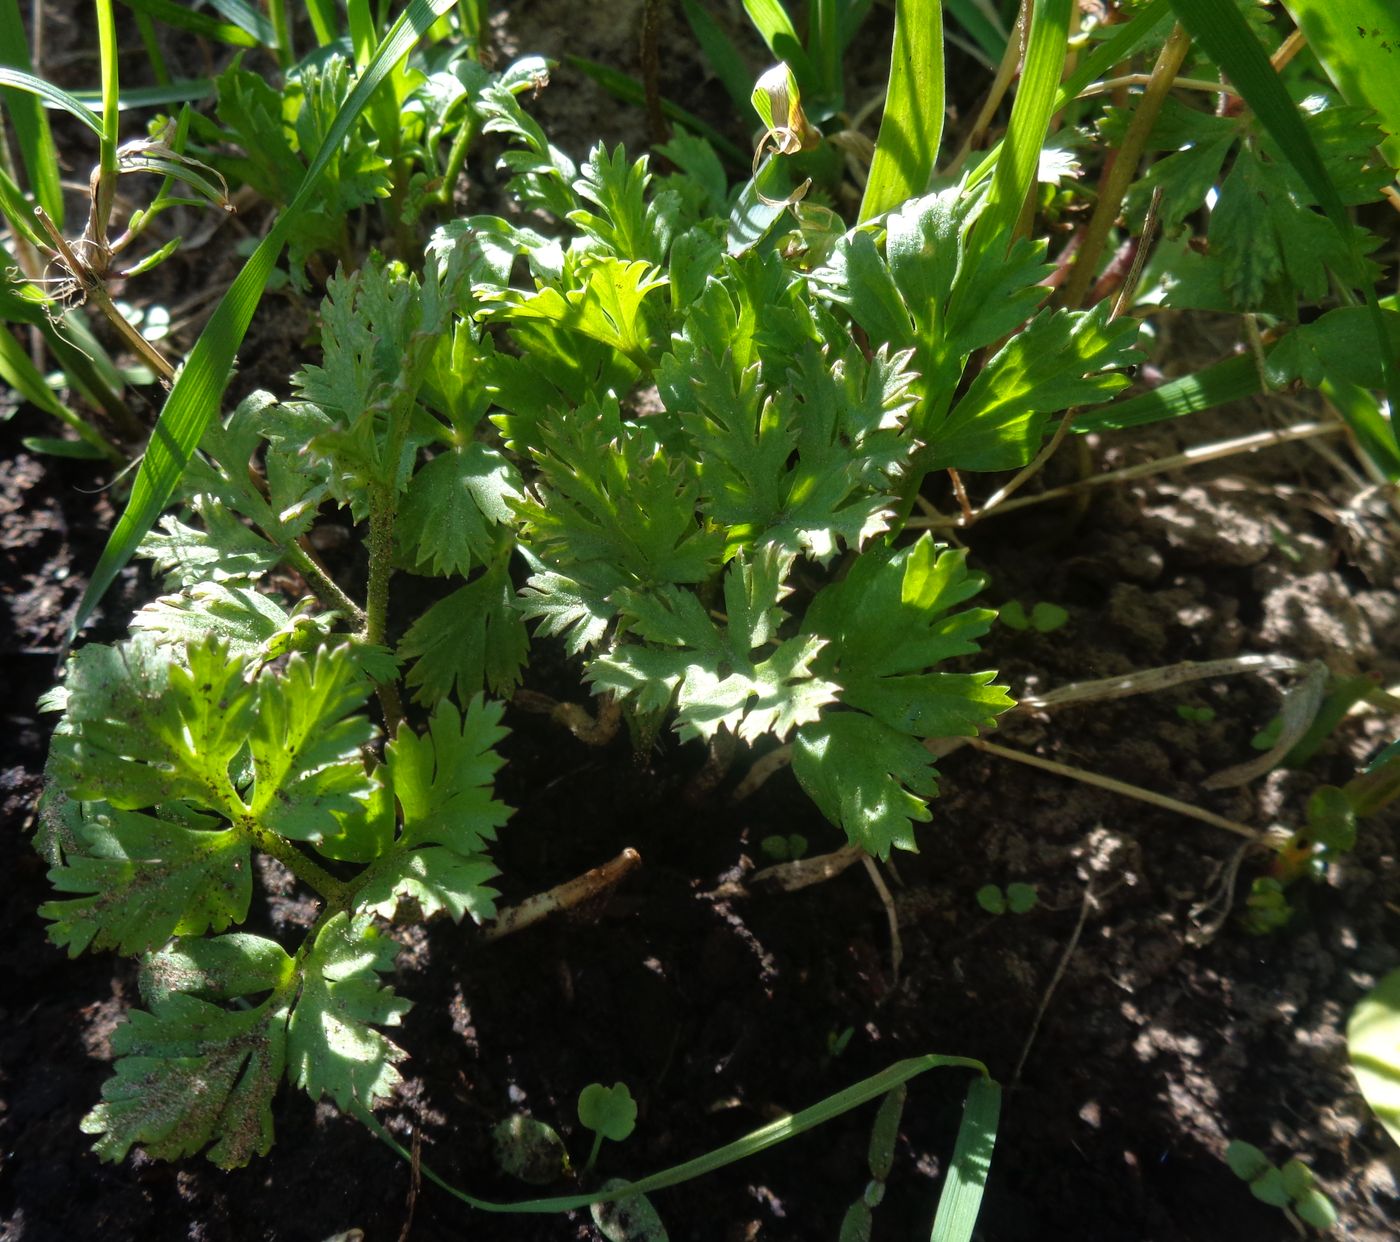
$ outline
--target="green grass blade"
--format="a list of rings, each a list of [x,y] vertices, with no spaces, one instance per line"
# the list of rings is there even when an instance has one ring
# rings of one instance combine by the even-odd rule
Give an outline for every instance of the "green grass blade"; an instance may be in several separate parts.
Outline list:
[[[683,9],[690,27],[711,67],[748,126],[755,127],[759,123],[750,98],[755,76],[732,41],[709,13],[694,0],[683,0]]]
[[[208,13],[192,9],[171,0],[121,0],[127,7],[173,28],[232,46],[251,47],[260,46],[260,40],[253,34],[232,22],[224,21]]]
[[[306,6],[313,30],[319,46],[324,47],[333,42],[338,36],[338,16],[335,0],[306,0]]]
[[[90,451],[85,456],[104,457],[114,462],[123,462],[123,455],[92,426],[58,400],[17,339],[8,330],[0,329],[0,378],[33,405],[58,419],[75,432]]]
[[[1323,383],[1320,390],[1331,402],[1351,430],[1361,448],[1392,484],[1400,481],[1400,451],[1395,442],[1385,415],[1376,399],[1368,390],[1350,382],[1328,380]]]
[[[276,32],[272,21],[246,0],[210,0],[211,6],[225,17],[225,19],[256,39],[260,45],[278,49]]]
[[[46,82],[30,73],[8,67],[0,66],[0,87],[9,87],[26,92],[36,97],[46,106],[59,109],[72,115],[100,137],[103,131],[101,118],[98,114],[67,92]]]
[[[933,174],[942,137],[945,81],[942,6],[918,0],[897,0],[889,86],[874,154],[859,213],[861,223],[893,208],[926,190]]]
[[[564,55],[564,62],[589,77],[615,97],[624,102],[640,106],[645,103],[645,88],[640,81],[624,73],[578,56]],[[746,169],[750,163],[750,156],[745,154],[731,141],[707,123],[668,99],[662,98],[661,105],[663,115],[692,133],[707,140],[721,156]],[[753,112],[752,104],[745,100],[749,112]]]
[[[842,53],[845,45],[841,34],[840,7],[836,0],[810,0],[808,41],[809,51],[817,77],[817,95],[834,109],[839,110],[843,102],[843,88]]]
[[[1074,433],[1083,434],[1135,427],[1201,412],[1235,400],[1240,400],[1264,391],[1258,365],[1250,355],[1243,354],[1224,359],[1193,374],[1180,377],[1143,394],[1093,407],[1077,415],[1071,426]]]
[[[990,1078],[980,1078],[973,1081],[969,1089],[952,1159],[931,1233],[931,1242],[971,1242],[990,1168],[1000,1114],[1001,1086]]]
[[[1061,110],[1088,86],[1130,56],[1162,27],[1164,35],[1171,16],[1171,0],[1153,0],[1129,21],[1113,28],[1114,33],[1080,59],[1078,68],[1061,84],[1051,113]],[[998,165],[1003,146],[999,141],[983,158],[969,176],[969,185],[975,185],[986,179]]]
[[[47,117],[35,95],[10,89],[3,92],[3,100],[10,117],[29,185],[37,202],[42,206],[59,229],[63,228],[63,201],[57,155]],[[32,63],[19,12],[17,0],[4,0],[0,5],[0,62],[25,72],[32,71]]]
[[[1034,0],[1024,66],[984,210],[973,231],[973,257],[1009,245],[1028,194],[1034,186],[1040,156],[1058,100],[1075,0]]]
[[[818,95],[820,80],[806,52],[798,38],[789,16],[780,0],[743,0],[744,7],[751,21],[777,60],[786,62],[792,69],[804,94]]]
[[[564,1212],[675,1186],[768,1149],[880,1097],[900,1085],[928,1071],[940,1068],[964,1068],[977,1070],[983,1081],[987,1082],[985,1065],[970,1058],[931,1055],[903,1060],[799,1112],[765,1126],[707,1154],[610,1191],[504,1203],[481,1200],[455,1187],[418,1161],[381,1126],[368,1109],[361,1108],[356,1114],[369,1129],[405,1160],[414,1161],[424,1177],[468,1205],[483,1211],[510,1214],[532,1214]],[[982,1112],[978,1114],[985,1122],[986,1101],[977,1094]],[[959,1145],[967,1128],[966,1117],[959,1133]],[[991,1134],[995,1132],[995,1116],[991,1120]]]
[[[1391,346],[1374,289],[1364,280],[1360,249],[1351,220],[1296,107],[1266,52],[1235,5],[1213,0],[1170,0],[1182,24],[1233,83],[1338,230],[1350,253],[1353,272],[1347,276],[1360,284],[1375,331],[1393,416],[1400,405],[1400,362]],[[1400,419],[1392,418],[1392,434],[1400,445]]]
[[[1343,5],[1333,0],[1283,0],[1287,8],[1306,37],[1308,45],[1347,101],[1376,111],[1390,136],[1380,145],[1392,167],[1400,168],[1400,7],[1392,0],[1349,0]]]
[[[993,64],[998,64],[1004,55],[1009,36],[994,9],[979,0],[947,0],[947,8],[975,44],[986,54]]]
[[[165,84],[142,87],[125,87],[120,90],[117,101],[117,108],[122,111],[163,106],[168,104],[193,102],[214,97],[215,89],[213,80],[206,78],[192,79],[178,79]],[[73,98],[86,106],[101,105],[101,91],[78,90],[72,93]]]
[[[4,168],[0,165],[0,213],[15,232],[21,235],[33,245],[46,247],[49,243],[48,238],[38,230],[33,221],[32,207],[24,193]]]
[[[104,550],[74,620],[72,634],[76,634],[168,502],[210,421],[215,417],[234,359],[291,228],[313,199],[323,173],[380,83],[454,0],[413,0],[385,37],[333,123],[293,199],[249,259],[201,333],[166,402],[149,443],[127,505]]]

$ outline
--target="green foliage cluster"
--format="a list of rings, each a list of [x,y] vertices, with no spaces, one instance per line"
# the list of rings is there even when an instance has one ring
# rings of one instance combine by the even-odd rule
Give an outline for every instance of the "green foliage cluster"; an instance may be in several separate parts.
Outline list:
[[[200,31],[244,48],[267,36],[285,72],[276,85],[235,59],[211,85],[213,115],[182,114],[174,134],[186,183],[198,159],[283,209],[180,372],[93,589],[98,595],[138,542],[166,591],[134,616],[130,640],[78,650],[48,705],[58,713],[40,839],[58,895],[41,910],[58,945],[141,956],[142,1005],[115,1037],[116,1073],[84,1123],[102,1157],[207,1155],[230,1168],[269,1150],[273,1096],[283,1078],[367,1120],[399,1080],[391,1032],[409,1006],[385,984],[394,944],[378,929],[399,912],[488,920],[495,914],[490,847],[510,812],[492,793],[506,701],[527,681],[540,642],[562,647],[599,703],[622,712],[642,749],[669,727],[682,741],[789,753],[795,779],[824,818],[869,856],[914,849],[938,788],[934,744],[991,729],[1013,700],[977,658],[996,613],[973,603],[986,582],[965,554],[909,526],[930,475],[1019,470],[1038,460],[1049,436],[1180,415],[1262,387],[1329,383],[1379,472],[1400,476],[1386,421],[1364,389],[1386,383],[1400,314],[1374,300],[1377,244],[1342,213],[1375,200],[1394,174],[1375,154],[1386,136],[1358,99],[1325,94],[1294,107],[1239,6],[1145,0],[1090,36],[1067,78],[1070,0],[1031,5],[1021,85],[1002,142],[977,165],[936,177],[941,137],[916,112],[921,90],[943,97],[941,10],[898,5],[895,69],[870,191],[855,226],[802,196],[799,146],[848,150],[841,56],[870,6],[814,0],[803,38],[778,0],[744,5],[791,83],[792,115],[774,111],[750,180],[733,192],[720,153],[691,129],[639,158],[597,143],[580,163],[554,145],[521,100],[549,76],[537,57],[491,73],[478,61],[482,6],[417,0],[382,38],[365,0],[348,3],[349,41],[338,40],[333,5],[310,6],[318,49],[298,61],[282,3]],[[1147,169],[1093,206],[1056,194],[1054,212],[1108,212],[1103,233],[1156,212],[1166,237],[1143,277],[1146,302],[1259,315],[1278,339],[1201,377],[1113,406],[1143,354],[1129,302],[1061,295],[1101,254],[1056,254],[1026,227],[1050,119],[1060,113],[1074,141],[1129,148]],[[284,396],[260,392],[215,415],[235,354],[285,244],[293,288],[323,287],[316,360],[296,371]],[[1201,40],[1203,73],[1227,69],[1253,106],[1211,108],[1185,96],[1087,116],[1077,93],[1135,54],[1169,54],[1170,10]],[[1357,820],[1396,796],[1399,761],[1388,751],[1369,774],[1317,796],[1295,854],[1351,848]],[[314,926],[296,947],[245,933],[256,856],[274,859],[321,900]],[[332,508],[364,528],[368,580],[355,600],[312,554],[309,536]],[[512,213],[462,215],[453,197],[468,145],[480,135],[497,144]],[[893,1159],[903,1088],[882,1106],[869,1149],[870,1180],[840,1236],[867,1237]],[[115,174],[116,74],[105,50],[103,117],[13,69],[2,84],[56,101],[101,134],[103,177]],[[637,1115],[628,1091],[593,1084],[579,1100],[579,1119],[599,1137],[625,1138]],[[1306,1173],[1251,1164],[1241,1175],[1298,1215],[1322,1210]],[[753,97],[713,19],[688,0],[684,10],[742,107]],[[1018,45],[987,5],[946,6],[984,55]],[[1008,628],[1050,635],[1067,624],[1064,608],[1012,603],[1001,614]],[[0,371],[45,409],[46,384],[4,333]],[[53,195],[35,108],[23,140],[35,198]],[[988,913],[1026,913],[1038,896],[1023,883],[977,892]],[[5,289],[8,320],[34,323],[45,296],[23,279]],[[801,1115],[806,1126],[873,1096],[872,1081]],[[764,842],[773,857],[799,858],[809,843],[797,833]],[[881,1092],[949,1058],[927,1058],[880,1077]],[[29,200],[5,174],[0,209],[17,221]],[[360,254],[359,237],[377,204],[380,253]],[[982,1083],[976,1114],[995,1130],[996,1085]],[[1256,904],[1277,922],[1285,878]]]

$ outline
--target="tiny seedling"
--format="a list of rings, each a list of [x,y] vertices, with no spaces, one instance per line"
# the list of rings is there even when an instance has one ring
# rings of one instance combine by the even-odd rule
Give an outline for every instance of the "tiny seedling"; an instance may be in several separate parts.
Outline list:
[[[592,1171],[604,1139],[620,1142],[629,1137],[636,1125],[637,1106],[626,1084],[619,1081],[609,1088],[597,1083],[590,1084],[583,1089],[578,1099],[578,1116],[581,1124],[594,1132],[594,1141],[584,1169],[585,1175]]]
[[[1179,718],[1188,723],[1198,725],[1205,725],[1210,723],[1216,718],[1215,710],[1207,706],[1194,706],[1186,704],[1177,705],[1176,713]]]
[[[999,916],[1008,912],[1019,915],[1027,913],[1038,905],[1038,895],[1034,886],[1019,882],[1013,882],[1004,889],[994,884],[985,885],[976,892],[976,900],[983,909],[990,914]]]
[[[1273,1165],[1259,1148],[1243,1140],[1232,1140],[1226,1150],[1226,1162],[1237,1177],[1248,1183],[1251,1193],[1262,1202],[1279,1208],[1302,1237],[1304,1224],[1321,1231],[1331,1230],[1338,1221],[1336,1210],[1329,1198],[1316,1187],[1313,1173],[1299,1158],[1293,1157],[1280,1168]]]
[[[806,837],[797,833],[787,835],[775,834],[764,837],[759,846],[765,855],[775,862],[784,862],[797,860],[805,856],[809,844]]]
[[[1012,599],[999,610],[999,619],[1006,627],[1018,632],[1031,630],[1043,634],[1054,632],[1067,624],[1069,617],[1068,611],[1058,605],[1044,601],[1036,603],[1028,615],[1022,603]]]
[[[827,1059],[834,1059],[842,1055],[849,1045],[854,1033],[854,1026],[847,1026],[838,1030],[834,1028],[827,1033],[826,1040]]]

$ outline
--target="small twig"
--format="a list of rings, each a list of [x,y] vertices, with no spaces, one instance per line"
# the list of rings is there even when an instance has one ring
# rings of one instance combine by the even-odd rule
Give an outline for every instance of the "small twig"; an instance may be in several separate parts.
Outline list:
[[[1014,1084],[1020,1081],[1022,1071],[1055,991],[1065,975],[1070,960],[1077,947],[1087,920],[1089,909],[1098,905],[1090,882],[1085,890],[1076,924],[1059,960],[1051,979],[1043,994],[1020,1054],[1011,1080]]]
[[[1150,790],[1108,777],[976,738],[969,740],[969,744],[992,755],[1021,763],[1159,807],[1262,843],[1267,834],[1239,822]]]
[[[558,911],[570,909],[590,900],[617,884],[642,863],[638,851],[629,847],[609,862],[500,912],[495,921],[482,927],[481,935],[484,940],[494,941],[526,929]]]
[[[1191,46],[1190,37],[1181,25],[1177,24],[1161,51],[1123,139],[1103,179],[1098,200],[1075,257],[1074,265],[1057,298],[1060,305],[1074,309],[1080,306],[1093,283],[1106,242],[1120,211],[1125,196],[1136,175],[1152,129]]]
[[[1047,490],[1032,496],[1017,497],[998,505],[995,514],[999,516],[1024,507],[1076,495],[1090,488],[1129,481],[1159,473],[1215,461],[1269,447],[1326,435],[1340,434],[1346,431],[1345,424],[1328,421],[1302,424],[1279,431],[1271,430],[1216,443],[1196,446],[1181,453],[1094,476]],[[939,529],[960,528],[967,524],[961,517],[940,516],[936,517],[911,517],[906,524],[909,529]]]
[[[588,745],[600,747],[607,745],[615,737],[621,722],[621,705],[612,695],[601,696],[596,718],[580,705],[570,702],[557,700],[540,692],[522,688],[516,690],[511,701],[514,706],[524,711],[548,716],[553,722],[566,728],[580,741]]]
[[[48,235],[63,264],[85,296],[90,297],[132,349],[168,383],[173,381],[175,374],[173,365],[131,325],[116,307],[99,276],[86,263],[79,259],[43,208],[35,206],[35,217]]]
[[[1303,662],[1288,656],[1251,654],[1203,662],[1187,661],[1112,677],[1068,684],[1041,695],[1027,695],[1019,699],[1013,711],[1048,708],[1086,702],[1100,702],[1168,689],[1187,683],[1240,673],[1274,671],[1296,671],[1304,667]]]
[[[730,799],[732,803],[737,803],[751,796],[774,774],[790,764],[792,760],[792,747],[790,743],[781,746],[757,759],[733,790]]]
[[[1021,64],[1025,48],[1028,12],[1031,6],[1031,0],[1023,0],[1019,7],[1016,20],[1007,42],[1007,47],[986,98],[971,128],[951,164],[941,174],[950,177],[957,174],[973,149],[984,137]]]
[[[862,861],[867,873],[883,904],[889,928],[891,941],[891,966],[892,974],[891,991],[898,986],[902,964],[902,941],[899,929],[898,915],[893,898],[881,875],[876,860],[867,853],[862,853]]]
[[[1225,867],[1223,877],[1212,894],[1201,902],[1191,907],[1188,913],[1193,925],[1186,933],[1185,940],[1194,947],[1202,947],[1213,940],[1225,923],[1232,905],[1239,872],[1245,857],[1253,847],[1251,843],[1245,842],[1233,853]],[[1210,919],[1203,918],[1209,914]]]
[[[1090,84],[1078,94],[1077,99],[1084,99],[1107,93],[1111,93],[1123,87],[1144,86],[1153,81],[1150,73],[1132,73]],[[1183,77],[1176,77],[1173,82],[1173,88],[1193,90],[1230,96],[1238,96],[1238,91],[1228,83]]]
[[[867,855],[859,845],[849,844],[833,852],[784,862],[757,871],[744,882],[737,881],[724,884],[704,894],[707,898],[716,899],[743,898],[752,896],[759,890],[796,891],[831,879],[843,872]]]

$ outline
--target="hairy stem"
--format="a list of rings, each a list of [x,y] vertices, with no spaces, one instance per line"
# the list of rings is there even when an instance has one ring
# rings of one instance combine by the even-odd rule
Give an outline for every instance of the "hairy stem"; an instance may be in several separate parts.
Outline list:
[[[382,645],[386,640],[389,588],[392,572],[393,531],[396,515],[397,499],[391,485],[372,488],[370,501],[369,572],[362,636],[369,644]],[[396,685],[389,681],[376,686],[384,716],[386,733],[392,737],[403,717],[402,702]],[[398,455],[392,454],[389,460],[396,461]]]
[[[316,891],[325,903],[327,909],[340,906],[344,901],[349,890],[347,885],[333,876],[290,842],[262,827],[250,815],[243,813],[233,818],[233,822],[257,849],[280,862],[301,882]]]
[[[317,561],[298,541],[292,539],[283,543],[283,551],[287,560],[303,577],[325,606],[342,611],[357,628],[364,629],[368,623],[366,613],[346,594]]]

